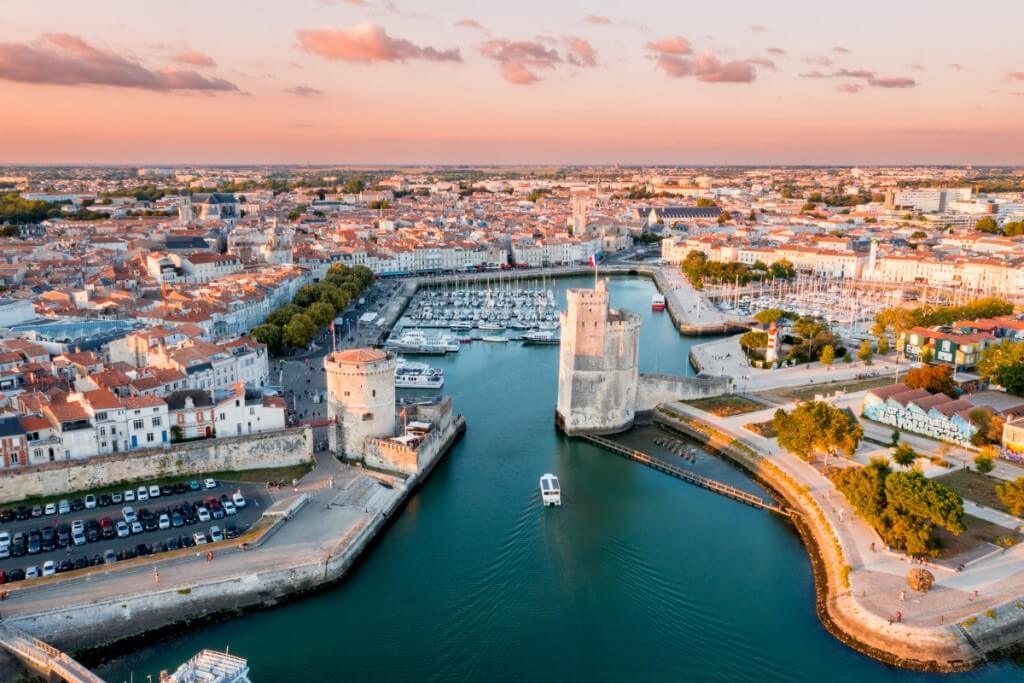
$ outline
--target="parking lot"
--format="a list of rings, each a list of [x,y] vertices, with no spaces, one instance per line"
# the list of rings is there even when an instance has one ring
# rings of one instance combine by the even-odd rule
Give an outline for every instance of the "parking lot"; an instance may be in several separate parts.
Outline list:
[[[147,484],[147,500],[138,501],[138,488],[132,488],[134,500],[115,503],[110,495],[96,496],[96,507],[46,514],[17,520],[17,505],[1,511],[5,519],[0,523],[0,545],[9,536],[8,557],[0,558],[0,578],[5,583],[21,580],[21,573],[34,566],[42,576],[44,566],[49,560],[54,563],[57,573],[105,563],[105,558],[120,560],[196,545],[195,535],[200,532],[207,541],[213,541],[211,527],[218,527],[225,538],[243,533],[258,519],[271,500],[263,484],[217,482],[216,488],[206,488],[202,479],[197,479],[194,489],[186,483],[175,490],[167,485],[158,497],[149,497]],[[138,519],[135,525],[127,525],[123,511],[125,506],[130,506]],[[235,492],[239,492],[246,504],[230,513]],[[86,499],[84,495],[68,500],[68,508],[74,499],[76,508],[83,508]]]

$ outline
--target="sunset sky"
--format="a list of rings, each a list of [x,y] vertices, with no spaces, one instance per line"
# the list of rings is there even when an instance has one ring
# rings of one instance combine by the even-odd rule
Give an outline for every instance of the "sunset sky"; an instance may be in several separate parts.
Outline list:
[[[6,0],[0,26],[0,163],[638,163],[689,164],[768,163],[1024,163],[1024,3],[999,0],[975,10],[970,3],[867,0],[861,3],[633,0],[480,2],[467,0]]]

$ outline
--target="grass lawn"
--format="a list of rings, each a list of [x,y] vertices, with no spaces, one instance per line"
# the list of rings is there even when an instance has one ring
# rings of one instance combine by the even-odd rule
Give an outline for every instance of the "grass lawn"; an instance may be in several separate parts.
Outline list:
[[[944,484],[963,498],[989,508],[1008,513],[1006,506],[1001,502],[996,493],[996,487],[1000,484],[1001,480],[991,476],[968,470],[959,469],[951,473],[935,478],[934,481]]]
[[[1020,535],[1006,528],[976,517],[964,514],[964,523],[968,530],[956,537],[944,529],[936,527],[933,535],[942,542],[941,556],[947,558],[972,550],[985,543],[989,543],[1005,547],[1020,541]]]
[[[777,434],[773,426],[773,422],[770,420],[765,422],[753,423],[747,423],[743,427],[765,438],[776,438]]]
[[[833,382],[776,389],[764,392],[759,391],[757,395],[768,400],[782,404],[797,400],[801,401],[812,400],[815,395],[832,393],[839,389],[849,393],[870,389],[893,384],[892,374],[887,373],[883,376],[864,380],[853,380],[842,382]]]
[[[271,481],[291,480],[300,478],[314,468],[312,464],[287,467],[258,469],[239,471],[209,472],[198,474],[164,477],[141,480],[127,481],[80,491],[68,492],[53,496],[29,498],[19,501],[0,504],[0,507],[14,508],[21,504],[32,505],[44,505],[50,502],[57,502],[62,499],[71,499],[83,497],[89,493],[97,495],[136,488],[141,485],[166,484],[211,478],[224,482],[265,483]]]
[[[686,401],[687,404],[719,417],[724,417],[758,411],[767,408],[762,403],[737,395],[729,395],[716,397]]]

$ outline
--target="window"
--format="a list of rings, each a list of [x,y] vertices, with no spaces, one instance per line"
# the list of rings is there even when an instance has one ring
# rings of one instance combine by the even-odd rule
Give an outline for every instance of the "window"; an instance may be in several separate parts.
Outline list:
[[[138,419],[140,420],[134,420],[133,423],[133,429],[140,430],[144,428],[144,420]]]
[[[99,433],[101,436],[105,436],[106,432],[106,431],[105,427],[101,427],[99,431]]]
[[[146,434],[146,441],[149,442],[153,442],[155,439],[154,433],[150,432]]]
[[[223,412],[222,411],[219,415],[219,419],[222,421],[226,421],[226,414]]]
[[[19,456],[18,452],[13,452],[11,455],[11,463],[14,464],[19,464]]]
[[[152,426],[157,427],[161,425],[162,423],[162,418],[160,417],[153,417],[152,420]]]
[[[34,449],[33,454],[34,458],[41,458],[43,454],[42,449],[36,448],[38,449]]]
[[[100,421],[106,420],[108,416],[106,412],[99,412],[95,414],[96,421],[97,420],[102,420]]]
[[[255,409],[254,407],[250,407],[249,412],[250,415],[254,415],[255,413]]]

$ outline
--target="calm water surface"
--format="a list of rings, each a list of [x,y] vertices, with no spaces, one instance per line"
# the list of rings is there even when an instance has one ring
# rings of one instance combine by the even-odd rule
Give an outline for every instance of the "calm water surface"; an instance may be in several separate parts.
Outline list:
[[[892,670],[852,651],[830,637],[815,617],[811,567],[798,537],[781,520],[560,435],[553,428],[558,348],[474,343],[438,362],[447,372],[446,390],[469,421],[467,432],[348,579],[327,592],[149,645],[97,668],[107,681],[140,680],[163,669],[172,669],[201,648],[226,648],[249,659],[253,681],[887,681],[938,680],[935,676]],[[610,279],[613,304],[642,314],[641,370],[690,374],[686,351],[695,340],[679,338],[666,314],[649,311],[653,287],[646,279]],[[951,678],[958,681],[1004,681],[1024,678],[1023,670],[1005,662]],[[563,508],[541,509],[537,478],[548,470],[559,475],[563,490]],[[715,476],[749,488],[755,486],[739,472],[719,462],[702,462]],[[566,286],[592,286],[592,278],[576,278],[557,284],[563,299]]]

